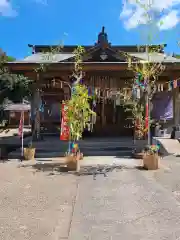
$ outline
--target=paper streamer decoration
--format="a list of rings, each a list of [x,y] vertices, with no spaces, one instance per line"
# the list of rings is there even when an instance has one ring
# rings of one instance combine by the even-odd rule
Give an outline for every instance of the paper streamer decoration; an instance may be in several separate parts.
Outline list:
[[[173,88],[177,88],[177,80],[174,80],[173,83]]]

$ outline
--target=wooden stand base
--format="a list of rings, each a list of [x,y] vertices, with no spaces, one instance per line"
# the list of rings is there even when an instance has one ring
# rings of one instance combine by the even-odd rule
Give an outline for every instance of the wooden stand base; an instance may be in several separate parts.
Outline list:
[[[82,160],[83,159],[83,155],[84,154],[80,153],[76,155],[67,155],[66,158],[66,162],[68,171],[79,171],[79,165],[80,167],[79,160]]]
[[[24,160],[34,160],[35,156],[35,148],[24,148]]]
[[[153,155],[149,154],[144,154],[143,161],[144,168],[148,170],[157,170],[159,168],[159,164],[160,158],[158,155],[159,154],[151,154]]]

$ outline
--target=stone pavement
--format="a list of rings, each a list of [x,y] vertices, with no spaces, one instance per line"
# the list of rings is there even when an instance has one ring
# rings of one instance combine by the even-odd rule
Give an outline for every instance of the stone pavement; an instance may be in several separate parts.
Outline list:
[[[180,220],[179,216],[180,212],[180,208],[179,204],[171,194],[154,180],[148,177],[147,172],[143,171],[131,170],[125,170],[111,173],[108,178],[98,177],[97,181],[92,181],[91,177],[84,178],[79,185],[75,206],[70,234],[70,240],[78,239],[79,240],[91,239],[96,240],[100,239],[115,240],[123,239],[134,240],[153,240],[168,239],[175,240],[180,238]]]
[[[171,188],[172,184],[168,185],[168,181],[179,184],[179,178],[180,162],[177,158],[173,163],[171,159],[166,159],[162,161],[166,167],[157,171],[141,171],[133,168],[125,169],[119,169],[109,173],[107,178],[100,174],[94,181],[92,176],[82,176],[78,177],[74,175],[65,173],[51,175],[47,172],[35,172],[30,168],[17,168],[18,164],[15,162],[0,164],[0,239],[5,240],[24,240],[28,239],[35,240],[59,240],[63,239],[72,240],[100,240],[117,240],[121,239],[134,240],[176,240],[180,239],[180,210],[179,199],[173,193]],[[176,167],[178,171],[174,171]]]
[[[0,240],[24,240],[28,239],[35,240],[57,240],[61,237],[62,238],[67,239],[69,230],[69,225],[73,209],[73,202],[76,195],[77,184],[77,180],[73,175],[59,176],[50,176],[46,173],[38,172],[40,173],[35,174],[28,168],[17,168],[17,163],[11,163],[0,164]]]

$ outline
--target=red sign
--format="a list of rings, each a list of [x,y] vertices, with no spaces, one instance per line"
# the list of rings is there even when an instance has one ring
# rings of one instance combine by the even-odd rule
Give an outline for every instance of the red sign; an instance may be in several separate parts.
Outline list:
[[[69,128],[68,124],[67,111],[67,107],[65,103],[62,103],[62,114],[61,127],[60,140],[69,140]]]

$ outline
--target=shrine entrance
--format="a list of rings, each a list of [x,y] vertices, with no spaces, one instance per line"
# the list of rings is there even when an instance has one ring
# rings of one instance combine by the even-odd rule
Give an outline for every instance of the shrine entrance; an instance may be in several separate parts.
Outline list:
[[[93,131],[91,132],[87,130],[85,130],[83,136],[86,137],[114,137],[129,136],[133,136],[133,134],[132,113],[130,111],[126,111],[126,109],[123,105],[115,106],[113,101],[108,101],[103,107],[103,103],[97,104],[95,111],[96,113],[96,122],[93,128]],[[104,113],[103,115],[103,111],[104,109]]]
[[[97,95],[96,99],[96,103],[93,109],[96,113],[96,122],[93,127],[92,132],[87,129],[84,130],[83,137],[111,137],[132,136],[133,134],[132,120],[132,116],[130,111],[126,111],[125,107],[121,104],[119,99],[112,97],[108,97],[104,94],[108,92],[106,90],[101,90],[99,86],[100,91]],[[55,81],[54,85],[51,78],[49,81],[44,81],[43,90],[43,94],[42,99],[44,107],[44,111],[41,114],[41,125],[46,132],[51,133],[55,133],[59,134],[61,126],[61,119],[62,101],[70,98],[70,88],[66,85],[62,86],[62,80],[60,79]],[[92,85],[85,83],[88,87],[88,85],[92,86]],[[89,88],[95,88],[94,86]]]

